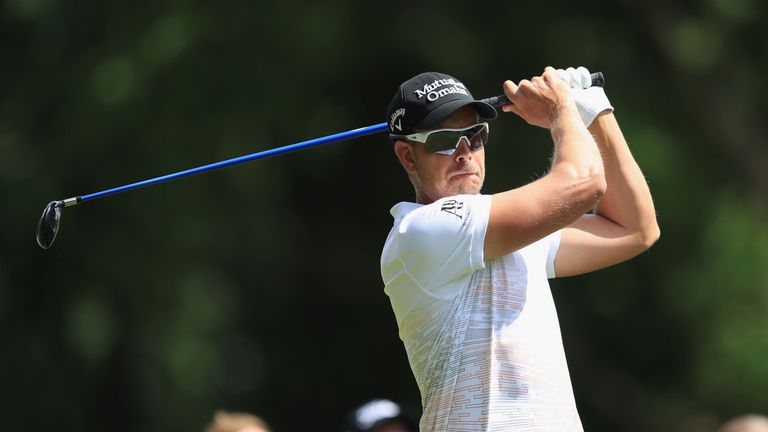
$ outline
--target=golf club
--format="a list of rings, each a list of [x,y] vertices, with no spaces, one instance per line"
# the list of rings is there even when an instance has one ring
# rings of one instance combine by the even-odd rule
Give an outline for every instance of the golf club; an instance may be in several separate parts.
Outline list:
[[[60,227],[63,208],[77,205],[84,202],[131,190],[169,181],[180,178],[233,165],[283,154],[325,144],[383,132],[389,129],[386,122],[369,126],[280,147],[230,159],[182,171],[129,184],[86,195],[78,196],[50,202],[45,208],[37,225],[36,238],[37,242],[41,248],[48,249],[53,243]],[[504,105],[510,103],[505,94],[481,100],[499,109]],[[592,85],[602,87],[605,81],[602,72],[592,73]]]

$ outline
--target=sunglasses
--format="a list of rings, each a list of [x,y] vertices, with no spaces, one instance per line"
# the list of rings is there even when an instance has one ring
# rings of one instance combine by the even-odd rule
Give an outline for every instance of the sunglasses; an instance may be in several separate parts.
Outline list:
[[[422,143],[427,152],[448,155],[453,155],[461,142],[462,138],[466,138],[469,144],[470,151],[475,152],[484,146],[488,139],[489,129],[489,124],[484,122],[466,128],[456,129],[440,129],[416,133],[408,135],[400,135],[390,134],[391,138],[404,140]]]

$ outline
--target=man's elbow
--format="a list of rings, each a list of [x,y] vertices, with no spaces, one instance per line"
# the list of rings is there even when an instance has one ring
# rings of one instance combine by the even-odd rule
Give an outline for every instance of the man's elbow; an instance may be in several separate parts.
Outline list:
[[[597,172],[592,174],[591,178],[593,186],[593,194],[598,202],[606,192],[608,185],[605,177],[602,172]]]
[[[592,208],[598,204],[600,200],[606,192],[607,188],[607,183],[604,174],[598,170],[593,172],[590,172],[579,179],[582,193],[580,194],[584,200],[587,208]]]
[[[640,245],[643,250],[647,250],[655,244],[659,240],[660,236],[660,228],[654,220],[654,223],[640,231],[639,239]]]
[[[559,168],[561,173],[569,186],[574,202],[580,204],[576,207],[584,206],[590,208],[594,207],[605,193],[607,189],[607,182],[603,171],[602,166],[587,167],[586,169],[580,169],[573,164],[561,163]]]

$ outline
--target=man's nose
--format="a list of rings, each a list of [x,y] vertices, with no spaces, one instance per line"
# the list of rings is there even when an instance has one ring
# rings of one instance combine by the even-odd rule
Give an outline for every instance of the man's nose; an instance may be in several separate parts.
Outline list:
[[[464,163],[468,162],[472,160],[472,152],[470,149],[470,143],[467,137],[461,137],[459,144],[454,153],[454,157],[457,163]]]

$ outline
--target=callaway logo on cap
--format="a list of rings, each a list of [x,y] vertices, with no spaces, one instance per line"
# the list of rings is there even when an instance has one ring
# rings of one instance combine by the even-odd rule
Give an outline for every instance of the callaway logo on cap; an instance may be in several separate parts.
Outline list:
[[[458,80],[446,74],[435,72],[427,72],[418,75],[404,82],[395,94],[387,110],[387,120],[390,134],[405,135],[433,128],[439,124],[460,108],[467,105],[473,105],[481,118],[494,119],[497,115],[496,110],[489,104],[475,100],[464,84]]]

